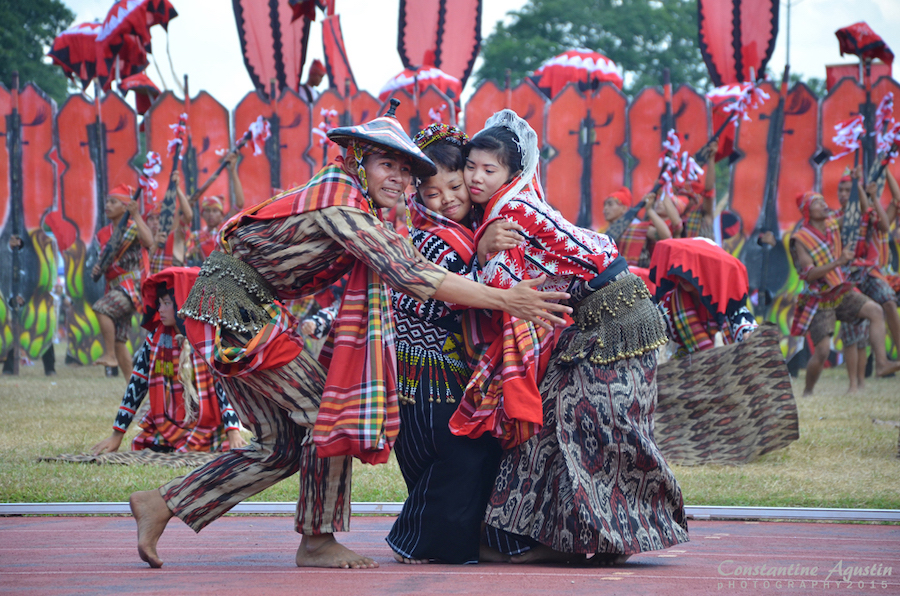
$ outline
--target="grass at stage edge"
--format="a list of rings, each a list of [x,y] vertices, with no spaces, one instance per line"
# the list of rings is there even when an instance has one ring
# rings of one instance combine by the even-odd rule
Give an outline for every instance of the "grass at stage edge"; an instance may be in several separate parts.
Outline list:
[[[873,421],[896,422],[900,419],[900,379],[869,380],[865,394],[847,395],[844,369],[824,372],[813,398],[797,397],[801,434],[800,440],[749,465],[735,466],[674,467],[688,505],[810,507],[900,509],[900,465],[897,426]],[[61,363],[64,354],[58,351],[57,377],[44,377],[41,366],[23,367],[21,377],[0,377],[0,403],[3,423],[0,427],[0,502],[124,502],[132,491],[156,488],[184,471],[152,466],[108,466],[38,462],[36,457],[85,452],[108,434],[124,388],[123,378],[104,378],[101,370],[90,367],[69,368]],[[407,492],[394,458],[383,467],[355,463],[352,491],[352,501],[400,502]],[[297,501],[298,481],[295,475],[252,498],[259,501]],[[793,382],[797,396],[802,390],[803,376]],[[135,433],[136,422],[122,443],[126,446]]]

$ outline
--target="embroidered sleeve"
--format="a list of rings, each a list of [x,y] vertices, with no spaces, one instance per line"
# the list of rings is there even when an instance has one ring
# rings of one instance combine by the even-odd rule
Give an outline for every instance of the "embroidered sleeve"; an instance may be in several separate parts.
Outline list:
[[[135,360],[132,373],[114,422],[113,429],[122,432],[126,432],[143,400],[147,394],[150,364],[149,336],[143,343]]]
[[[227,397],[227,395],[220,383],[214,383],[215,390],[221,415],[221,422],[226,431],[240,429],[240,423],[238,418]]]
[[[425,301],[431,297],[443,281],[447,271],[430,262],[415,250],[407,239],[388,229],[375,217],[358,209],[342,207],[329,207],[315,212],[318,226],[348,250],[352,255],[377,271],[387,285],[420,301]]]
[[[751,333],[759,327],[753,315],[745,305],[729,316],[729,321],[728,321],[732,336],[736,342],[741,342]]]

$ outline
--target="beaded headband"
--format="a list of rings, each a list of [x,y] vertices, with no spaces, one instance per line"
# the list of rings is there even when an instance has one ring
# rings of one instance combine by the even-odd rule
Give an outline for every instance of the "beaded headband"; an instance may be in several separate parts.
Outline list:
[[[458,128],[442,123],[435,123],[418,132],[412,140],[422,151],[431,144],[437,141],[447,141],[461,147],[465,145],[469,139],[467,135]]]

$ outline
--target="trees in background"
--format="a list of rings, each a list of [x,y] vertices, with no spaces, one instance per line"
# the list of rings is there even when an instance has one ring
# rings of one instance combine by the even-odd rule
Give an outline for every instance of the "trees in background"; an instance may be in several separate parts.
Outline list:
[[[507,69],[511,70],[511,83],[515,85],[548,58],[572,48],[588,48],[605,54],[624,70],[626,94],[649,85],[661,85],[663,68],[669,68],[673,84],[688,83],[699,89],[705,88],[708,83],[708,74],[697,43],[697,0],[530,0],[520,11],[511,11],[512,21],[508,24],[498,23],[496,29],[483,43],[481,54],[484,62],[476,74],[476,85],[490,78],[502,84]]]
[[[46,56],[56,36],[73,22],[75,15],[61,0],[0,0],[0,81],[9,88],[12,81],[12,73],[18,70],[21,84],[32,81],[59,103],[65,100],[67,93],[67,80],[59,67],[52,65]]]

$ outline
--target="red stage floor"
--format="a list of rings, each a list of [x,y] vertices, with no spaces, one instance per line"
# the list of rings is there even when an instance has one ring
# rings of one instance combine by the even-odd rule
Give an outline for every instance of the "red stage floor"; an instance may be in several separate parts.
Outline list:
[[[465,594],[525,596],[531,594],[611,595],[744,594],[900,594],[900,527],[884,525],[769,522],[693,521],[690,525],[691,542],[668,550],[640,555],[618,568],[485,564],[469,566],[426,565],[408,566],[395,563],[384,540],[394,517],[353,517],[351,532],[337,535],[350,548],[374,557],[382,567],[372,570],[327,570],[295,568],[293,560],[299,537],[292,532],[291,518],[243,516],[223,518],[196,535],[175,518],[158,545],[165,567],[153,571],[137,558],[135,522],[129,517],[0,517],[0,594],[68,594],[294,594],[337,595]],[[734,575],[738,568],[763,567],[759,576]],[[780,576],[761,575],[774,566],[784,568]],[[840,575],[852,568],[859,568],[849,583]]]

